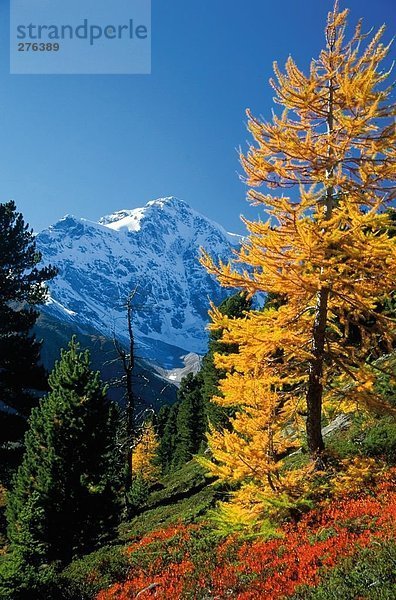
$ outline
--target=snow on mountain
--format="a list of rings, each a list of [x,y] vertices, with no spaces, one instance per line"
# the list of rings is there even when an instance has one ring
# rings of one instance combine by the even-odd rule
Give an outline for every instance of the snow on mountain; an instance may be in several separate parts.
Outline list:
[[[36,240],[45,262],[59,267],[59,275],[50,285],[50,298],[43,310],[61,320],[93,328],[107,336],[115,335],[122,340],[127,340],[126,329],[125,300],[132,289],[138,288],[134,300],[134,326],[137,339],[137,350],[140,355],[160,363],[165,368],[184,367],[180,357],[190,352],[201,354],[206,351],[207,337],[206,327],[209,299],[218,305],[228,293],[200,266],[198,259],[200,246],[204,248],[214,257],[226,260],[232,255],[232,249],[240,243],[240,237],[226,232],[222,227],[197,212],[177,198],[169,197],[148,202],[145,207],[131,210],[122,210],[102,218],[96,223],[68,215],[52,226],[38,234]]]

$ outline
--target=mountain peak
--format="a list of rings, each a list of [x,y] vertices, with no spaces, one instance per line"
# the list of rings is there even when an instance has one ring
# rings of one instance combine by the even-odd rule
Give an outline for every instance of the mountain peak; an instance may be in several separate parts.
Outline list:
[[[154,200],[149,201],[146,205],[148,207],[153,206],[161,208],[168,207],[181,207],[190,209],[190,207],[185,201],[178,198],[174,196],[168,196],[170,197],[165,197]]]
[[[182,209],[191,211],[191,209],[187,203],[173,196],[170,196],[149,201],[144,207],[132,209],[122,209],[111,214],[104,216],[99,219],[98,223],[116,230],[120,230],[125,229],[129,231],[139,231],[141,228],[141,221],[143,217],[147,217],[151,211],[165,208],[176,209]]]
[[[52,302],[45,306],[44,311],[75,323],[81,328],[88,327],[110,336],[114,334],[121,340],[125,340],[125,300],[132,289],[138,289],[136,300],[138,308],[134,314],[134,325],[141,355],[174,366],[175,347],[180,357],[188,352],[202,353],[206,352],[207,336],[205,328],[208,319],[209,297],[217,305],[228,294],[199,263],[199,250],[202,246],[217,260],[227,261],[232,255],[232,248],[241,241],[239,236],[228,234],[222,227],[192,208],[182,200],[172,196],[150,201],[141,208],[123,209],[103,217],[97,223],[68,216],[37,236],[37,243],[45,261],[58,265],[59,277],[49,285]]]
[[[184,236],[187,241],[193,235],[201,230],[217,230],[220,236],[225,238],[233,245],[238,245],[241,240],[241,236],[227,232],[222,226],[195,210],[186,201],[174,196],[168,196],[149,201],[144,207],[132,209],[123,209],[102,217],[97,223],[115,231],[134,232],[139,232],[143,229],[150,228],[153,224],[163,230]]]
[[[123,209],[115,212],[109,215],[107,215],[99,219],[98,223],[111,229],[119,231],[123,230],[132,231],[139,231],[141,227],[141,221],[144,216],[145,211],[144,208],[137,208],[135,209]]]

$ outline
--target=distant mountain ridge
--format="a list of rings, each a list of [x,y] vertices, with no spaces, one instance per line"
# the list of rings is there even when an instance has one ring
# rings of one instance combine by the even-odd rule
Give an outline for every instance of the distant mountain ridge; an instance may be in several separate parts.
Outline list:
[[[42,311],[51,318],[97,331],[108,338],[114,335],[122,341],[127,341],[125,302],[130,291],[137,288],[134,304],[134,328],[137,344],[137,352],[143,357],[153,361],[166,369],[183,368],[182,356],[191,353],[203,354],[206,350],[209,299],[218,304],[229,294],[198,262],[200,246],[205,248],[213,257],[227,261],[231,257],[233,248],[239,245],[241,237],[228,233],[219,225],[194,210],[183,201],[172,196],[148,202],[143,208],[121,210],[101,218],[98,223],[68,215],[36,236],[37,248],[42,252],[44,262],[56,265],[59,269],[59,275],[50,285],[50,298]]]

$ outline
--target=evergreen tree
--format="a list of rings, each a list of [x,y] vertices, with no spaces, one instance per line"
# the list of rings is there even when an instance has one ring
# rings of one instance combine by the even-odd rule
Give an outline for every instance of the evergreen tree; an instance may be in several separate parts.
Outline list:
[[[107,537],[116,523],[120,511],[118,483],[122,457],[116,446],[118,415],[114,405],[107,400],[106,393],[97,373],[91,372],[88,351],[81,353],[78,344],[73,337],[68,349],[63,351],[49,378],[51,391],[32,412],[25,440],[25,452],[22,463],[15,476],[7,507],[8,531],[12,549],[29,564],[38,564],[54,561],[66,563],[76,554],[92,549],[97,543]]]
[[[164,436],[165,429],[169,419],[169,415],[171,408],[171,406],[167,404],[163,404],[160,408],[157,414],[155,414],[153,422],[158,435],[160,439]]]
[[[170,407],[166,406],[161,407],[158,416],[158,434],[160,438],[160,442],[158,450],[158,454],[163,473],[166,474],[171,470],[175,449],[175,445],[177,430],[177,424],[178,404],[177,402]]]
[[[176,423],[175,448],[172,463],[173,468],[178,468],[193,458],[193,455],[198,453],[202,443],[205,438],[205,433],[207,429],[207,417],[205,411],[202,389],[202,378],[199,373],[196,375],[189,373],[182,381],[178,393],[179,402]]]
[[[47,291],[45,283],[56,275],[56,270],[51,267],[38,268],[38,264],[41,260],[41,254],[37,251],[33,233],[24,222],[22,215],[16,211],[15,203],[11,201],[0,205],[0,400],[4,405],[0,415],[1,441],[21,438],[25,427],[25,418],[30,412],[38,393],[33,390],[46,390],[46,374],[39,362],[40,344],[30,332],[39,314],[33,307],[44,302]]]

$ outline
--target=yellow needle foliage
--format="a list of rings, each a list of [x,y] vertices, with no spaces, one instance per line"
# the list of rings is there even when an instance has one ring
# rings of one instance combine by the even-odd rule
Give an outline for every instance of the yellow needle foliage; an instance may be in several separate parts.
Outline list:
[[[132,477],[141,479],[148,482],[155,481],[159,476],[160,472],[159,467],[156,463],[157,452],[159,444],[158,437],[153,427],[152,423],[146,423],[143,427],[141,435],[132,453]]]
[[[301,496],[307,488],[312,465],[298,472],[285,470],[283,462],[285,456],[301,444],[302,431],[306,428],[308,446],[313,460],[323,453],[321,422],[323,407],[334,412],[381,406],[381,400],[374,392],[377,373],[370,362],[391,347],[395,336],[394,321],[378,309],[395,288],[396,272],[396,237],[389,236],[390,219],[384,208],[396,195],[395,180],[396,154],[395,105],[390,103],[391,87],[386,87],[387,71],[381,66],[390,49],[382,43],[383,27],[370,39],[362,33],[360,21],[351,40],[344,40],[348,10],[340,11],[337,1],[326,25],[326,47],[312,63],[308,75],[299,70],[291,57],[282,73],[275,62],[275,102],[284,108],[267,123],[248,112],[249,128],[255,142],[241,159],[250,187],[248,197],[254,204],[262,204],[269,216],[268,222],[245,221],[248,232],[238,256],[229,264],[217,263],[204,252],[201,263],[225,286],[246,290],[252,295],[258,292],[271,292],[284,300],[279,309],[250,312],[245,318],[231,319],[212,308],[212,328],[224,330],[222,342],[238,345],[239,354],[217,356],[216,365],[229,373],[221,384],[222,397],[213,400],[237,410],[230,431],[212,431],[208,440],[214,459],[206,461],[208,468],[222,479],[244,483],[233,499],[246,514],[255,502],[263,508],[266,499],[287,492],[291,498]],[[265,194],[255,188],[263,185],[272,188],[296,188],[293,197]]]

